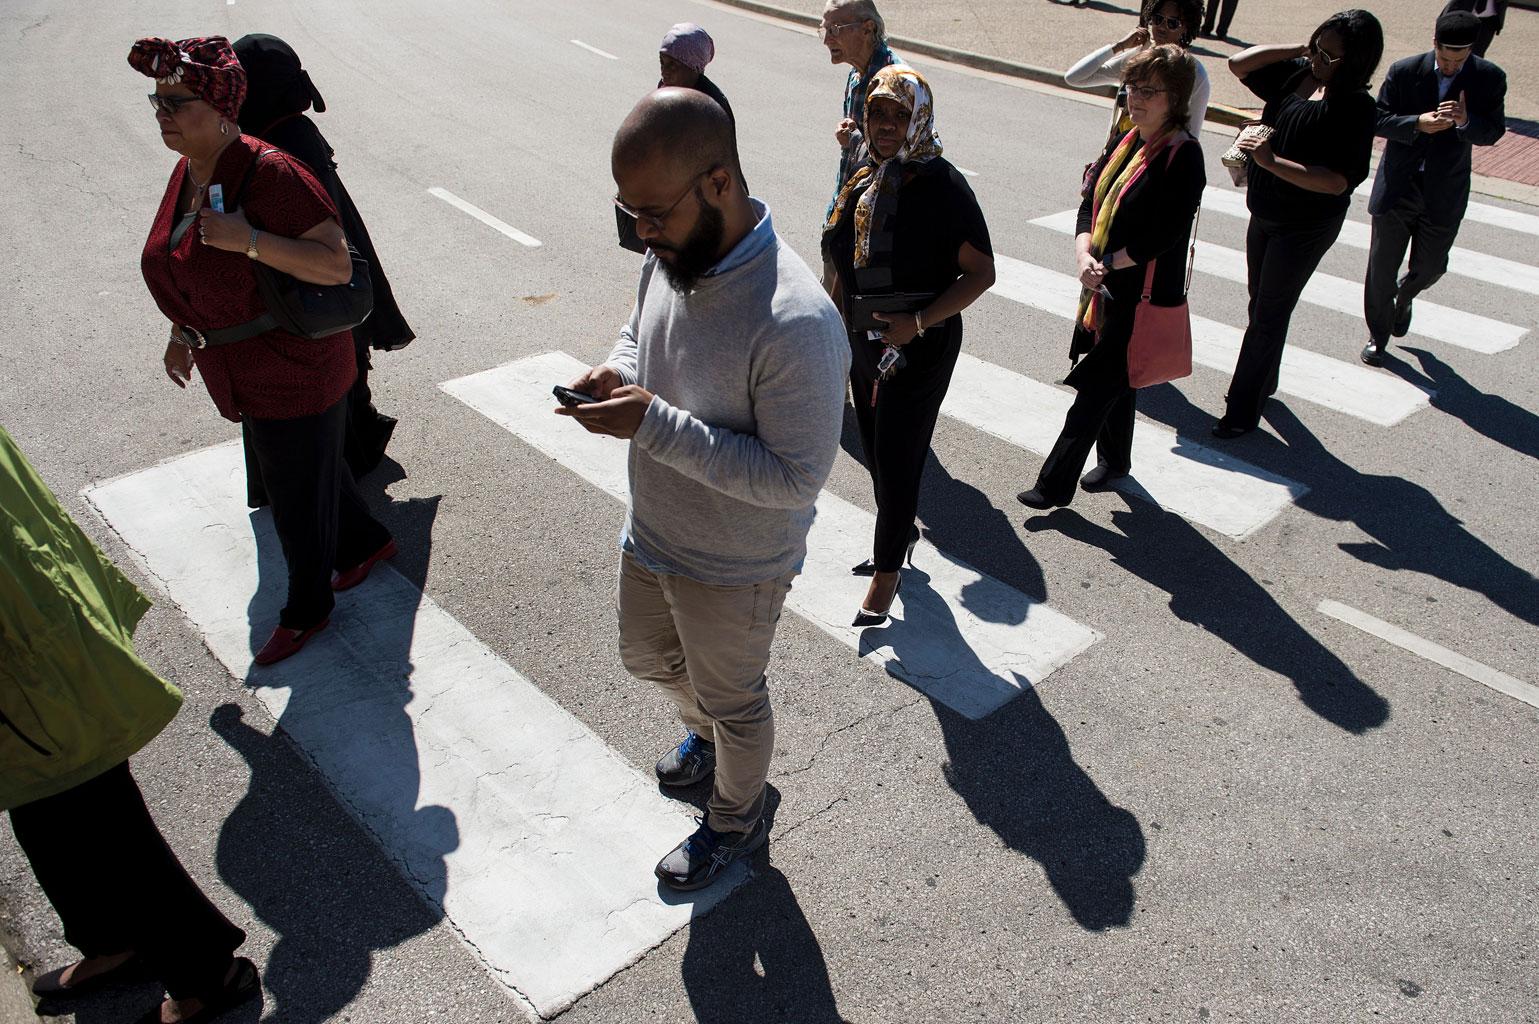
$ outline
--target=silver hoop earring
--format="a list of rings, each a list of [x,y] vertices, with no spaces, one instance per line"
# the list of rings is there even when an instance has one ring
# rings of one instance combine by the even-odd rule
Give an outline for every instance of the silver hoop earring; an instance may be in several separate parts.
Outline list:
[[[227,136],[229,132],[228,122],[221,121],[220,127],[220,131],[222,136]]]

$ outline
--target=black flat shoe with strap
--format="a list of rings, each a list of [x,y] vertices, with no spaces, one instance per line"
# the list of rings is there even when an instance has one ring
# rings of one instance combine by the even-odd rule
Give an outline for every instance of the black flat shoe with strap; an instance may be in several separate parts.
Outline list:
[[[178,1024],[209,1024],[227,1011],[260,995],[262,989],[260,975],[252,961],[243,957],[234,959],[234,974],[220,988],[209,994],[196,997],[203,1004],[196,1013],[179,1019]],[[162,1003],[140,1017],[136,1024],[162,1024]]]

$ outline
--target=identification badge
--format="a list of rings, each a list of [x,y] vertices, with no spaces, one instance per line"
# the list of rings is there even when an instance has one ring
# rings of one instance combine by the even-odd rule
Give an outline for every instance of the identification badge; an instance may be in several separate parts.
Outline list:
[[[210,186],[209,191],[209,202],[211,207],[214,211],[223,214],[225,210],[223,196],[222,185],[215,183]]]

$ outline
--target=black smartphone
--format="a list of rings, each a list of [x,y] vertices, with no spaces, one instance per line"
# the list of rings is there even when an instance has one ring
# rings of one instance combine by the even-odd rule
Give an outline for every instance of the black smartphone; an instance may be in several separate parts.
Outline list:
[[[597,397],[583,393],[561,385],[553,386],[552,392],[557,401],[562,405],[569,408],[582,405],[595,403],[601,401]]]

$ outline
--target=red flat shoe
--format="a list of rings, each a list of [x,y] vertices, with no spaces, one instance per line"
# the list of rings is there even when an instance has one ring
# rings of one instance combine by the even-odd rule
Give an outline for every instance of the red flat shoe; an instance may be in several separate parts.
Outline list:
[[[297,653],[310,638],[325,628],[329,623],[329,617],[305,630],[297,632],[280,626],[276,628],[264,646],[254,657],[254,664],[261,666],[272,665]]]
[[[365,580],[376,563],[392,558],[399,552],[395,540],[390,539],[379,549],[355,567],[347,570],[333,573],[331,584],[333,591],[340,592],[350,589],[360,584]]]

